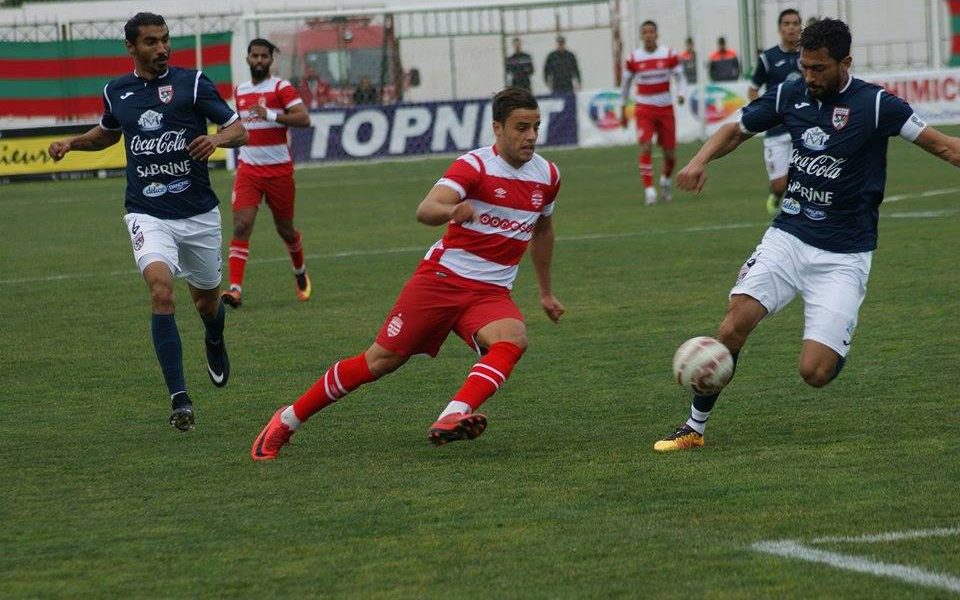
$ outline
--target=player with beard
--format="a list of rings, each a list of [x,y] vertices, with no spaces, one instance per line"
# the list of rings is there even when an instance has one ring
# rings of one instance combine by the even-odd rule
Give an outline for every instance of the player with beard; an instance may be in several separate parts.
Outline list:
[[[803,300],[805,323],[798,372],[809,386],[824,387],[840,373],[852,344],[860,307],[864,299],[877,237],[879,209],[885,189],[888,138],[898,135],[955,166],[960,166],[960,138],[948,136],[926,125],[904,101],[880,88],[851,76],[851,34],[845,22],[825,18],[808,27],[801,33],[799,65],[804,77],[778,85],[742,109],[738,122],[721,126],[676,177],[680,189],[700,192],[707,179],[707,163],[731,152],[752,135],[783,125],[792,139],[791,170],[781,209],[752,255],[745,262],[730,293],[728,309],[715,337],[730,349],[735,361],[751,332],[766,317],[780,311],[799,294]],[[702,447],[705,427],[718,395],[694,395],[689,419],[666,438],[656,442],[653,449],[660,452]]]
[[[104,86],[104,112],[99,125],[80,136],[52,143],[47,151],[55,161],[72,151],[98,151],[119,142],[122,134],[126,142],[127,180],[124,215],[136,262],[150,293],[152,312],[152,339],[173,406],[169,423],[184,432],[194,427],[194,408],[187,391],[183,372],[181,339],[175,319],[174,276],[185,278],[194,304],[204,324],[208,373],[215,386],[225,386],[229,378],[230,366],[224,340],[224,307],[220,300],[221,263],[221,223],[218,199],[210,185],[207,160],[218,147],[237,147],[245,143],[248,135],[236,113],[226,104],[211,81],[199,71],[168,66],[171,50],[169,30],[162,16],[141,11],[125,24],[126,47],[134,60],[134,71],[111,81]],[[222,126],[217,134],[207,134],[207,120]]]
[[[223,294],[223,301],[234,308],[240,308],[245,269],[249,254],[250,239],[261,201],[265,201],[272,213],[276,231],[284,242],[291,258],[297,296],[300,301],[310,300],[312,285],[306,270],[301,234],[293,224],[295,193],[294,170],[287,137],[287,127],[310,127],[309,115],[297,90],[287,81],[270,74],[276,47],[266,39],[258,38],[250,42],[246,59],[252,80],[239,84],[235,92],[237,107],[249,132],[249,143],[240,150],[231,203],[233,212],[233,237],[230,244],[229,269],[230,289]]]
[[[400,294],[373,343],[365,352],[336,362],[292,405],[279,408],[252,444],[251,455],[254,460],[273,460],[306,419],[361,386],[396,370],[416,353],[435,357],[446,337],[453,331],[480,354],[462,386],[428,431],[428,439],[436,445],[475,438],[483,432],[488,421],[476,409],[504,384],[528,345],[523,316],[510,297],[510,290],[528,244],[539,285],[541,308],[556,323],[565,310],[552,293],[551,266],[554,241],[553,214],[561,179],[557,167],[534,152],[540,120],[537,101],[528,90],[508,88],[495,95],[492,108],[495,144],[466,153],[454,162],[418,206],[417,219],[428,226],[448,225],[445,236],[432,246]]]

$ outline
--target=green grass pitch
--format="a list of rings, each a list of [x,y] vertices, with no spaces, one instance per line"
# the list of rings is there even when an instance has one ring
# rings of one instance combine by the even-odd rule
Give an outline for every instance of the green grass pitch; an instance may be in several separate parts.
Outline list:
[[[880,242],[849,363],[839,379],[820,391],[804,385],[796,371],[803,325],[800,300],[758,328],[742,354],[737,376],[719,399],[702,451],[655,456],[650,446],[685,418],[690,398],[670,379],[671,354],[688,337],[716,332],[733,279],[766,228],[766,179],[758,140],[713,164],[702,196],[677,193],[673,204],[644,208],[633,147],[542,152],[561,168],[564,183],[557,208],[554,286],[568,312],[557,326],[540,312],[531,264],[524,263],[513,296],[528,317],[530,348],[506,386],[484,406],[490,425],[481,438],[436,449],[428,444],[425,431],[467,373],[474,355],[453,336],[435,361],[415,358],[398,372],[356,392],[313,419],[273,463],[251,462],[249,444],[275,409],[296,399],[334,360],[366,349],[404,281],[441,230],[417,224],[413,210],[450,158],[299,170],[297,216],[314,284],[314,300],[298,304],[285,251],[265,210],[253,236],[242,309],[228,313],[227,339],[234,371],[228,387],[215,390],[205,375],[201,327],[182,282],[177,287],[186,376],[197,410],[197,429],[184,435],[167,425],[168,401],[151,345],[148,295],[135,269],[122,221],[122,179],[20,184],[1,188],[0,285],[3,408],[0,414],[0,597],[62,597],[537,598],[943,598],[947,590],[754,552],[753,542],[960,526],[960,455],[957,372],[960,343],[960,178],[957,170],[901,140],[891,140],[887,196],[900,198],[881,207]],[[832,543],[823,549],[960,577],[960,540],[955,536],[876,544]],[[229,224],[230,176],[218,171],[213,178]],[[697,148],[689,144],[678,149],[681,166]]]

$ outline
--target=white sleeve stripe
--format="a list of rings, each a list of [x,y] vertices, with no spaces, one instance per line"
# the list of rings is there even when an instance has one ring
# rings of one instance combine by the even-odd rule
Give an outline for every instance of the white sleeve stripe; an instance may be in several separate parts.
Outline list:
[[[883,91],[882,89],[877,92],[875,103],[875,128],[879,128],[879,114],[881,98]]]
[[[232,116],[224,123],[220,124],[221,127],[226,127],[230,125],[234,122],[239,119],[239,116],[235,111]]]
[[[303,104],[303,103],[302,99],[298,98],[297,98],[285,105],[286,110],[294,106],[299,104]]]
[[[472,154],[466,154],[462,156],[461,155],[460,159],[467,163],[479,172],[482,172],[478,159]]]
[[[99,121],[99,126],[103,129],[107,131],[121,131],[123,127],[113,128],[106,127],[103,123],[102,118],[100,122]]]
[[[743,116],[742,110],[738,110],[737,115],[737,122],[739,125],[741,132],[748,135],[754,135],[758,132],[754,132],[747,129],[742,120]]]
[[[196,103],[198,90],[199,78],[202,72],[198,70],[195,79],[195,83],[193,93],[193,100],[194,104]]]
[[[782,83],[778,85],[777,90],[775,106],[775,110],[778,114],[780,113],[780,109],[779,109],[781,93],[783,83]]]
[[[461,185],[454,181],[448,178],[442,178],[435,184],[448,187],[452,189],[457,193],[461,200],[466,197],[466,191]]]
[[[103,94],[104,98],[106,101],[112,115],[113,108],[112,110],[112,102],[111,102],[107,93],[107,90],[109,83],[104,86],[103,90]]]
[[[763,63],[765,69],[768,73],[770,71],[770,67],[766,56],[766,52],[760,54],[760,58]]]

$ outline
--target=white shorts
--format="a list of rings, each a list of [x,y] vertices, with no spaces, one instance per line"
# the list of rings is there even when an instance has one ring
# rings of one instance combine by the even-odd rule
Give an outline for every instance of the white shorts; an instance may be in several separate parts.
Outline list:
[[[184,278],[193,287],[204,290],[217,288],[221,281],[222,262],[221,245],[221,220],[219,208],[215,207],[209,212],[183,219],[160,219],[146,214],[128,213],[123,217],[131,240],[135,260],[141,273],[151,262],[165,262],[175,276]]]
[[[764,161],[768,175],[770,181],[787,176],[789,169],[792,152],[792,141],[790,133],[774,137],[764,137]]]
[[[812,340],[828,346],[842,356],[847,356],[857,322],[857,315],[864,298],[872,260],[872,252],[850,253],[834,253],[808,245],[789,233],[772,227],[767,230],[755,251],[741,268],[730,295],[745,294],[757,299],[772,315],[781,310],[799,293],[804,302],[804,340]]]

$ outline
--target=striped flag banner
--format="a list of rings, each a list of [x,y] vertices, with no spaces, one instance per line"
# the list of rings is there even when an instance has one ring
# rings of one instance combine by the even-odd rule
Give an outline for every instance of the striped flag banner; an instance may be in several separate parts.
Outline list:
[[[103,109],[102,90],[107,81],[133,70],[133,61],[122,40],[76,40],[51,42],[0,42],[0,116],[23,117],[48,116],[62,118],[85,118],[101,114]],[[202,70],[215,84],[221,95],[226,99],[232,98],[230,63],[230,48],[232,32],[201,35],[202,57]],[[189,68],[196,68],[196,36],[178,36],[171,38],[172,53],[169,64]]]
[[[951,29],[951,55],[949,61],[949,66],[960,66],[960,0],[947,0],[950,15]]]

